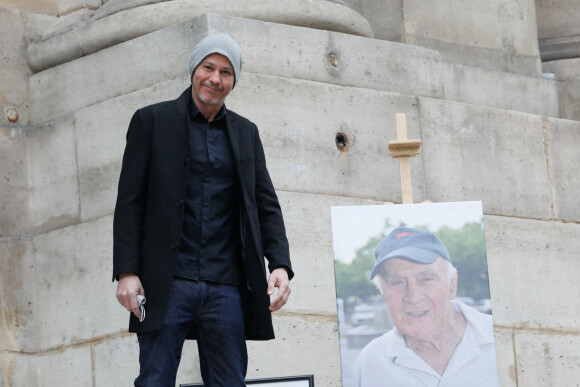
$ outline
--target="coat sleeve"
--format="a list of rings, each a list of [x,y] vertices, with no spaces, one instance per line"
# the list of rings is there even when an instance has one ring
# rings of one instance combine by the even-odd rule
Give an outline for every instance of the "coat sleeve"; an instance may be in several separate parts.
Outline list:
[[[126,137],[126,144],[119,181],[118,192],[113,223],[113,280],[117,279],[121,273],[131,273],[140,274],[140,265],[144,220],[147,202],[148,183],[151,148],[151,130],[148,124],[149,120],[145,119],[143,109],[135,112],[130,123]]]
[[[270,272],[278,268],[283,267],[288,271],[289,280],[294,276],[290,260],[289,249],[281,208],[267,168],[263,147],[256,127],[254,140],[255,158],[255,195],[259,218],[263,252],[268,262],[268,268]]]

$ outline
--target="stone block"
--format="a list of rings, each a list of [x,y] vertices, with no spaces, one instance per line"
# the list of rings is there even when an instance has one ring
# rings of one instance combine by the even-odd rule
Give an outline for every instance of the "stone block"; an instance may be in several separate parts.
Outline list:
[[[282,208],[288,237],[293,268],[296,274],[291,283],[292,293],[288,303],[283,310],[289,312],[304,312],[336,316],[336,297],[332,240],[332,231],[330,213],[330,206],[378,204],[369,200],[334,196],[316,195],[291,192],[279,191],[278,195]]]
[[[551,217],[549,190],[541,117],[528,114],[431,99],[419,98],[422,146],[422,160],[425,170],[425,183],[428,199],[435,202],[445,201],[483,200],[484,213],[500,215],[547,219]]]
[[[580,270],[580,261],[577,256],[580,249],[580,225],[574,224],[491,216],[485,216],[485,229],[491,294],[492,299],[494,323],[506,327],[521,327],[527,329],[578,330],[580,326],[580,320],[577,312],[580,308],[580,300],[573,295],[580,294],[580,285],[575,277]]]
[[[497,108],[553,117],[560,117],[560,111],[558,87],[558,83],[540,78],[470,66],[443,62],[443,75],[445,94],[445,98],[449,100]]]
[[[98,337],[121,331],[126,331],[129,317],[127,312],[119,305],[115,297],[116,283],[111,283],[112,269],[112,217],[109,216],[35,237],[33,241],[35,247],[36,273],[36,299],[38,303],[35,311],[38,324],[40,346],[42,350],[79,343]]]
[[[387,146],[390,140],[396,139],[395,114],[401,112],[406,113],[409,138],[419,138],[419,132],[415,98],[396,94],[366,89],[336,86],[315,82],[247,73],[228,97],[227,107],[258,123],[275,189],[280,190],[362,197],[378,200],[400,202],[401,196],[398,162],[388,155]],[[172,81],[163,82],[148,88],[82,109],[75,114],[78,155],[81,209],[81,217],[83,221],[113,213],[126,131],[132,114],[137,109],[151,103],[177,98],[187,85],[187,78],[182,77]],[[420,157],[411,160],[415,198],[419,201],[424,200],[423,178]],[[336,146],[336,135],[343,132],[349,140],[349,150],[341,153]],[[328,101],[320,112],[320,100],[323,96]]]
[[[94,345],[94,387],[121,387],[133,385],[135,379],[139,373],[139,347],[136,334],[130,334],[117,337],[113,337]]]
[[[29,209],[29,203],[28,196],[30,192],[28,158],[28,138],[30,134],[30,130],[23,128],[0,126],[0,210],[2,214],[0,217],[0,237],[19,234],[30,229],[31,215]]]
[[[69,13],[84,8],[94,8],[102,5],[103,0],[4,0],[3,2],[9,5],[17,6],[21,9],[33,12],[49,14],[56,16]]]
[[[117,188],[123,154],[125,146],[125,137],[132,115],[137,109],[153,103],[177,98],[187,86],[187,77],[161,83],[157,85],[99,103],[76,111],[74,115],[78,162],[81,209],[81,222],[111,214],[114,209],[117,193]]]
[[[325,386],[340,386],[340,362],[338,346],[338,333],[336,320],[332,316],[308,315],[295,315],[282,311],[274,314],[274,325],[277,338],[271,341],[260,342],[248,341],[249,366],[247,378],[252,379],[309,374],[315,374],[315,382]],[[134,335],[125,335],[102,342],[94,346],[95,387],[124,386],[131,384],[138,374],[138,344]],[[186,341],[177,377],[177,385],[201,382],[196,341]],[[275,360],[271,357],[275,353]]]
[[[26,61],[26,42],[24,38],[25,30],[25,25],[18,10],[10,11],[4,7],[0,7],[0,52],[2,52],[2,59],[0,63],[0,125],[4,125],[11,122],[8,118],[8,110],[11,109],[17,113],[18,118],[16,122],[20,124],[28,122],[29,117],[27,103],[28,68]]]
[[[227,0],[199,1],[176,0],[172,1],[147,1],[143,2],[119,1],[107,3],[100,9],[88,21],[77,26],[72,30],[65,30],[56,36],[50,36],[45,40],[30,44],[27,51],[28,61],[31,69],[38,71],[64,63],[148,33],[208,14],[219,14],[303,27],[332,31],[363,36],[372,36],[372,31],[368,21],[341,2],[318,0],[296,0],[283,6],[276,0],[247,0],[243,2],[234,2]]]
[[[33,228],[35,232],[44,232],[77,223],[79,218],[78,176],[76,156],[76,149],[74,128],[71,116],[38,128],[31,132],[28,139],[29,145],[29,157],[28,166],[30,173],[30,183],[32,190],[30,194],[30,211]]]
[[[88,386],[92,386],[92,374],[91,345],[85,345],[77,347],[70,347],[62,350],[33,355],[27,354],[21,354],[17,356],[10,366],[8,379],[12,382],[5,387],[25,386],[30,387],[56,386],[67,387]]]
[[[188,74],[187,64],[192,47],[208,33],[229,33],[236,37],[243,51],[245,73],[258,73],[359,87],[393,91],[409,95],[442,96],[439,54],[433,51],[418,47],[324,31],[271,23],[212,15],[205,16],[157,31],[33,75],[30,79],[32,121],[38,123],[87,106]]]
[[[560,100],[562,113],[561,117],[572,120],[580,121],[580,78],[574,78],[560,83]]]
[[[538,76],[540,69],[539,52],[537,38],[534,0],[495,0],[483,2],[476,0],[453,0],[442,2],[426,2],[419,0],[403,0],[402,42],[434,49],[441,53],[443,60],[491,69]]]
[[[248,342],[249,365],[247,379],[313,374],[316,386],[341,387],[341,376],[338,328],[336,319],[318,316],[274,314],[274,326],[276,334],[276,339],[272,341],[258,342]]]
[[[573,58],[577,58],[580,53],[580,24],[577,22],[580,17],[580,12],[577,2],[573,0],[536,0],[536,6],[539,46],[543,60],[553,60]]]
[[[580,357],[577,350],[580,345],[580,339],[576,333],[568,333],[543,332],[525,332],[517,333],[515,337],[515,350],[517,354],[517,368],[518,374],[517,378],[519,386],[577,386],[579,381]]]
[[[580,58],[571,58],[567,59],[548,61],[542,63],[542,69],[543,73],[554,73],[557,81],[565,81],[574,78],[580,78]]]
[[[515,367],[513,335],[511,331],[495,327],[495,339],[496,357],[499,385],[503,387],[517,387],[516,367]]]
[[[398,162],[388,154],[388,141],[396,139],[395,113],[405,113],[409,138],[420,138],[416,101],[414,97],[361,88],[345,87],[309,81],[247,73],[228,101],[228,107],[253,120],[258,126],[268,162],[268,167],[276,189],[328,195],[351,196],[383,201],[402,202]],[[412,178],[416,202],[425,200],[421,157],[411,158]],[[337,148],[336,141],[340,132],[348,139],[348,150],[342,151]],[[266,108],[263,101],[271,101]]]
[[[537,18],[538,36],[540,40],[576,35],[580,35],[580,26],[577,21],[580,17],[580,10],[575,0],[535,0],[535,5]]]
[[[128,334],[104,340],[100,343],[95,345],[94,351],[95,387],[124,387],[132,384],[139,373],[139,347],[136,334]],[[201,382],[201,376],[199,366],[199,359],[197,351],[197,341],[187,340],[184,345],[182,353],[182,357],[177,376],[177,385],[195,382]]]
[[[403,13],[400,1],[376,1],[354,0],[345,0],[351,8],[355,10],[367,19],[372,28],[374,38],[391,41],[401,41],[399,25],[403,17]]]
[[[580,207],[578,204],[578,194],[580,191],[580,176],[577,172],[580,164],[580,154],[577,148],[580,143],[580,121],[575,121],[549,119],[548,124],[549,153],[550,169],[552,181],[552,187],[554,199],[554,211],[556,219],[565,221],[580,222]]]
[[[0,352],[33,352],[38,350],[38,318],[37,313],[40,306],[36,297],[35,271],[36,267],[34,260],[34,246],[30,238],[2,238],[0,242],[0,303],[2,314],[0,321]]]

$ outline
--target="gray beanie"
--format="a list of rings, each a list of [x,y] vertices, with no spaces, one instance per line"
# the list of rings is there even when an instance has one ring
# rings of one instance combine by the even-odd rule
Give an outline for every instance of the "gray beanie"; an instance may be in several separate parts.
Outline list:
[[[197,67],[207,56],[216,53],[225,56],[230,62],[234,70],[234,87],[241,76],[242,61],[241,50],[237,42],[229,35],[221,34],[216,35],[211,35],[205,38],[194,48],[189,61],[190,79]]]

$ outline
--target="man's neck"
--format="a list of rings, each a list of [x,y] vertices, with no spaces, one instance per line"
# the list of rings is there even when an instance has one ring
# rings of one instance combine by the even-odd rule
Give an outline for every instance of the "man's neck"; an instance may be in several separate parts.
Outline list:
[[[212,122],[216,117],[224,104],[223,103],[215,104],[205,103],[196,99],[194,95],[192,95],[192,99],[194,103],[202,115],[205,117],[208,122]]]
[[[202,115],[206,118],[208,122],[212,122],[216,117],[220,110],[223,105],[223,104],[219,105],[206,105],[198,106],[199,109]]]

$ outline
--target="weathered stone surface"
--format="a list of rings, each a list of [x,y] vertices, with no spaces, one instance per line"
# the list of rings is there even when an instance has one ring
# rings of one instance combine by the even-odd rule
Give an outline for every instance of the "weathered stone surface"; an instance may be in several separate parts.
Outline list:
[[[556,80],[561,81],[565,81],[574,78],[580,78],[580,58],[572,58],[568,59],[556,60],[542,63],[542,68],[544,73],[554,73],[556,76]]]
[[[503,387],[516,387],[517,385],[516,371],[513,346],[514,348],[513,339],[513,335],[511,332],[496,328],[495,331],[495,339],[496,357],[499,385]]]
[[[341,387],[341,374],[340,367],[338,326],[335,318],[328,318],[324,316],[296,316],[283,314],[274,318],[274,324],[277,340],[261,342],[248,342],[248,352],[250,360],[247,379],[314,374],[315,385],[334,387]]]
[[[283,310],[291,313],[310,313],[336,315],[336,300],[330,207],[344,205],[365,205],[378,203],[368,200],[344,197],[317,195],[280,191],[278,195],[282,207],[290,245],[293,268],[296,274],[295,278],[291,281],[292,294],[289,301]],[[304,228],[305,223],[310,226]]]
[[[25,23],[18,10],[10,11],[6,8],[0,7],[0,51],[2,55],[0,59],[0,125],[5,125],[12,122],[8,119],[8,112],[10,108],[17,113],[18,118],[16,123],[20,124],[28,122],[27,92],[28,76],[28,70],[26,62],[26,43],[24,37]],[[12,113],[10,118],[14,118],[14,113]]]
[[[576,221],[580,220],[580,206],[578,203],[578,193],[580,193],[580,175],[578,172],[578,166],[580,166],[580,154],[578,151],[578,144],[580,144],[580,121],[574,121],[550,119],[548,123],[549,155],[551,176],[552,180],[552,187],[554,198],[554,210],[556,219],[566,221]]]
[[[400,1],[376,1],[354,0],[345,0],[351,8],[358,12],[367,19],[372,28],[374,38],[378,39],[401,42],[399,25],[403,18],[403,12]]]
[[[48,231],[78,222],[79,214],[78,185],[75,139],[72,120],[64,118],[62,120],[35,129],[24,127],[8,127],[0,128],[0,177],[3,183],[0,187],[2,216],[0,220],[0,235],[14,235]]]
[[[575,0],[535,0],[536,5],[538,36],[542,59],[545,60],[552,60],[572,58],[577,58],[580,54],[580,23],[578,23],[580,16],[580,10]]]
[[[65,228],[35,237],[33,241],[35,249],[35,268],[36,302],[35,315],[38,320],[38,337],[41,349],[45,350],[61,346],[70,345],[127,329],[128,315],[115,299],[116,284],[111,282],[112,268],[112,217],[104,217],[97,220]]]
[[[408,95],[442,96],[442,87],[439,55],[433,51],[417,47],[329,32],[250,20],[210,15],[205,16],[158,31],[34,75],[30,79],[32,115],[32,121],[38,123],[87,106],[188,74],[187,64],[192,47],[208,33],[228,32],[234,36],[241,46],[244,54],[244,72],[242,81],[248,73],[258,73],[351,86],[393,91]],[[332,54],[337,59],[334,66],[329,58]],[[151,60],[152,54],[156,57],[155,61]]]
[[[94,345],[94,387],[116,387],[131,386],[139,373],[139,347],[136,334],[128,334],[106,340]]]
[[[425,185],[428,191],[427,197],[433,201],[483,200],[484,213],[500,215],[547,219],[551,217],[549,190],[541,117],[522,113],[485,108],[479,106],[420,98],[419,103],[422,144],[422,157],[425,170]]]
[[[419,138],[415,98],[367,89],[335,86],[313,82],[247,73],[228,99],[228,107],[254,120],[259,126],[272,178],[277,189],[337,195],[349,195],[396,202],[401,202],[398,162],[388,155],[387,146],[389,140],[396,139],[393,116],[400,111],[406,113],[409,138]],[[81,217],[83,221],[112,213],[114,206],[126,131],[131,116],[135,110],[150,103],[176,98],[187,85],[187,78],[180,78],[79,110],[75,115],[78,155],[81,206]],[[414,158],[412,175],[416,200],[424,200],[423,177],[419,158]],[[349,150],[341,153],[335,145],[336,136],[340,131],[349,138]],[[330,102],[322,113],[317,104],[322,95]],[[285,149],[293,149],[294,153],[286,153]],[[264,114],[266,101],[268,112]]]
[[[0,304],[1,308],[0,331],[0,351],[19,352],[33,352],[38,350],[38,339],[37,310],[39,306],[36,297],[34,246],[29,238],[2,238],[0,242]]]
[[[48,125],[40,127],[30,133],[28,137],[29,156],[28,165],[30,172],[30,186],[29,205],[32,227],[35,232],[44,232],[77,223],[79,218],[78,175],[76,157],[76,145],[72,117],[64,117],[57,122],[52,122]]]
[[[28,138],[30,131],[25,128],[21,128],[0,126],[0,209],[2,216],[0,216],[0,237],[4,236],[15,235],[22,231],[30,229],[30,213],[28,205],[28,196],[30,192],[28,160]]]
[[[558,83],[540,78],[470,66],[443,62],[443,75],[445,94],[445,99],[461,102],[528,113],[553,117],[560,117],[560,111],[558,89]]]
[[[577,23],[580,16],[580,11],[575,0],[535,0],[535,5],[537,17],[538,38],[541,40],[545,39],[569,36],[576,35],[580,35],[580,24]]]
[[[402,5],[404,18],[402,24],[402,41],[407,43],[435,49],[440,52],[444,60],[452,62],[517,73],[538,76],[540,72],[540,66],[535,17],[534,0],[495,0],[483,2],[476,0],[456,0],[429,2],[418,0],[403,0]]]
[[[259,127],[267,158],[270,173],[277,189],[322,194],[360,197],[385,201],[401,202],[401,192],[398,162],[388,154],[388,142],[396,138],[395,113],[405,113],[409,138],[419,138],[419,125],[415,98],[397,94],[359,88],[343,87],[320,83],[267,76],[246,75],[245,82],[231,99],[228,106],[255,121]],[[424,187],[420,156],[411,159],[414,193],[418,202],[424,200]],[[348,151],[342,152],[336,147],[336,135],[342,132],[349,140]],[[264,114],[264,101],[272,101],[266,109],[268,113]]]
[[[58,16],[84,8],[91,7],[97,7],[102,4],[103,0],[2,0],[3,5],[11,7],[17,7],[21,9],[33,12],[50,14],[56,16]]]
[[[193,1],[185,0],[170,1],[148,2],[139,6],[122,10],[101,18],[97,12],[95,19],[79,26],[73,30],[44,41],[32,44],[28,49],[28,62],[31,68],[37,71],[43,70],[137,37],[206,14],[219,14],[291,25],[372,37],[371,27],[363,17],[351,9],[336,2],[320,0],[299,0],[282,3],[272,0],[253,0],[240,2],[208,0]]]
[[[33,355],[27,354],[22,354],[15,359],[10,366],[8,379],[12,383],[7,386],[27,386],[31,387],[54,386],[70,387],[77,386],[92,386],[92,378],[91,345],[84,345],[77,347],[69,347],[64,350]]]
[[[542,328],[554,330],[580,330],[580,320],[577,312],[580,308],[580,299],[571,295],[580,294],[580,285],[576,279],[577,274],[580,270],[580,261],[577,256],[580,249],[580,224],[574,224],[490,216],[485,216],[485,226],[488,262],[494,322],[503,326],[512,326],[526,328]],[[565,300],[564,305],[557,300]]]
[[[578,371],[580,367],[580,357],[577,350],[580,345],[580,339],[577,332],[568,334],[564,332],[560,334],[536,332],[522,332],[515,335],[515,350],[517,354],[518,386],[573,386],[578,385],[579,376]]]
[[[560,84],[560,99],[562,114],[562,118],[579,121],[580,119],[580,78],[573,78],[575,79],[570,79]]]
[[[93,105],[75,112],[75,130],[77,141],[77,157],[78,161],[81,211],[81,222],[107,215],[113,212],[117,194],[118,181],[125,144],[125,137],[132,115],[137,109],[153,103],[177,98],[187,86],[187,78],[181,78],[166,82]]]
[[[274,313],[274,324],[277,337],[274,341],[258,342],[248,342],[249,363],[247,379],[251,379],[309,374],[315,374],[315,380],[325,386],[340,386],[340,364],[338,348],[338,332],[335,317],[315,315],[296,315],[285,312]],[[94,351],[95,387],[124,386],[132,383],[138,373],[138,345],[134,335],[123,336],[95,345]],[[177,378],[177,384],[194,383],[201,382],[196,341],[186,341]],[[271,355],[276,354],[275,359]]]

